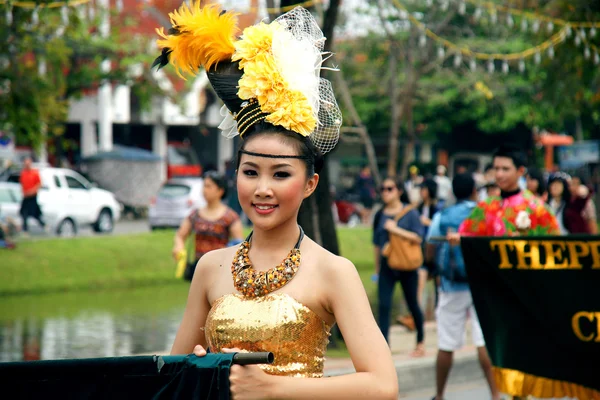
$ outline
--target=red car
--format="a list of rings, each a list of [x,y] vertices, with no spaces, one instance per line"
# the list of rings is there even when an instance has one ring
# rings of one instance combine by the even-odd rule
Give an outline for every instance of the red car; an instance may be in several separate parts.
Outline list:
[[[200,177],[202,173],[202,168],[194,150],[189,144],[180,142],[169,142],[167,148],[167,179],[170,179],[174,177]]]

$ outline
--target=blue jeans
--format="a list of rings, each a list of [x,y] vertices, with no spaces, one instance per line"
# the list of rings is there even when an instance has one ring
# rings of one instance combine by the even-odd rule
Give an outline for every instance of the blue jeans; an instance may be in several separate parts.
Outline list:
[[[424,338],[424,323],[423,314],[418,303],[417,297],[418,283],[418,271],[400,271],[391,269],[388,265],[386,257],[381,257],[378,285],[378,293],[379,327],[385,339],[389,342],[390,315],[392,310],[392,302],[395,285],[399,281],[402,287],[404,296],[415,323],[415,327],[417,331],[417,343],[423,342]]]

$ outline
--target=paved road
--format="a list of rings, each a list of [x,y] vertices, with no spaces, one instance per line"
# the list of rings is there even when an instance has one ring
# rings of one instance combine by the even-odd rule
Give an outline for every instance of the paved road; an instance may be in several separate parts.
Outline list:
[[[446,393],[445,400],[487,400],[491,398],[486,383],[482,379],[471,383],[456,385],[449,385]],[[435,389],[433,385],[430,390],[429,390],[406,394],[401,394],[399,399],[404,400],[431,400],[435,394]]]
[[[118,221],[115,225],[112,235],[120,235],[140,233],[144,233],[150,231],[147,219],[141,219],[139,220],[124,220]],[[52,237],[57,237],[53,234],[46,234],[38,227],[36,222],[31,221],[29,225],[31,238],[40,239]],[[89,227],[79,227],[77,235],[79,237],[99,236]]]

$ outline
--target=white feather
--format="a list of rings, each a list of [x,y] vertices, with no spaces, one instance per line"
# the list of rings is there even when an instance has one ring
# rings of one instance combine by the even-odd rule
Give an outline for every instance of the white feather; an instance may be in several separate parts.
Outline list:
[[[308,100],[312,107],[313,115],[317,118],[319,107],[319,74],[322,61],[322,55],[320,51],[314,44],[308,35],[300,39],[296,38],[293,34],[286,30],[281,30],[273,37],[272,46],[272,53],[276,64],[283,78],[290,89],[300,91]]]

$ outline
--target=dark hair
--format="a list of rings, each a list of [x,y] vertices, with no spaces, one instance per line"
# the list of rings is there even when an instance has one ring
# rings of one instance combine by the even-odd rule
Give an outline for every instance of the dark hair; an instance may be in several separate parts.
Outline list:
[[[432,179],[425,179],[421,185],[421,187],[427,189],[430,199],[433,200],[437,199],[437,194],[438,186],[436,182]]]
[[[221,199],[225,198],[227,195],[228,187],[228,183],[225,177],[221,174],[216,171],[212,170],[211,170],[204,173],[203,176],[204,180],[209,179],[215,183],[219,189],[223,190],[223,195],[222,193]]]
[[[473,194],[475,187],[475,181],[471,174],[467,173],[463,173],[455,176],[452,181],[452,186],[454,195],[458,201],[465,200],[469,199]]]
[[[493,160],[497,157],[501,157],[510,158],[513,162],[516,168],[525,167],[526,163],[526,159],[525,156],[519,147],[511,144],[505,144],[496,149],[493,154]]]
[[[493,169],[493,165],[494,164],[490,163],[486,165],[484,171],[485,172],[487,172]]]
[[[260,122],[253,125],[244,136],[238,152],[236,166],[239,168],[242,152],[251,138],[266,135],[278,135],[283,143],[293,146],[300,159],[306,166],[307,176],[312,177],[315,173],[319,174],[324,165],[324,159],[322,154],[310,139],[302,136],[297,133],[290,131],[278,126],[274,126],[265,122]]]
[[[532,180],[536,180],[538,183],[538,187],[535,194],[540,196],[544,194],[547,190],[547,187],[544,175],[543,174],[538,168],[532,167],[528,169],[527,176],[529,176]]]

